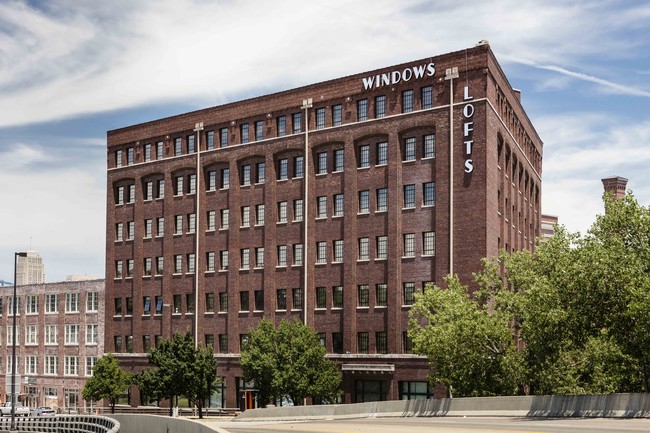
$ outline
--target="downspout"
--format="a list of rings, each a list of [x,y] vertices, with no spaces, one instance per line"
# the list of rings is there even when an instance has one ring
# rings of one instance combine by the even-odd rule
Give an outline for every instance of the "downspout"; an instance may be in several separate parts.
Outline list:
[[[308,276],[308,256],[307,252],[308,244],[308,227],[309,215],[308,211],[309,185],[309,172],[308,168],[309,154],[309,134],[308,111],[313,105],[312,97],[304,100],[301,108],[304,110],[304,117],[305,131],[303,167],[304,183],[303,210],[303,226],[304,230],[303,237],[303,319],[304,326],[308,325],[307,320],[308,316],[307,312]]]

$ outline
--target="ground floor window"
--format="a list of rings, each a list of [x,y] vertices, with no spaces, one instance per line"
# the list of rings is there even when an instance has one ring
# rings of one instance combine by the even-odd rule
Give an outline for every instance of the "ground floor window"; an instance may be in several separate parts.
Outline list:
[[[385,401],[387,392],[387,381],[379,380],[355,380],[355,389],[356,403],[376,401]]]
[[[64,391],[65,403],[65,407],[68,408],[77,408],[79,404],[79,391],[75,389],[65,389]]]
[[[206,407],[213,408],[222,408],[226,407],[226,382],[225,378],[221,378],[221,381],[216,390],[214,391],[206,405]]]
[[[433,392],[430,390],[428,382],[424,381],[399,381],[399,400],[424,400],[433,397]]]

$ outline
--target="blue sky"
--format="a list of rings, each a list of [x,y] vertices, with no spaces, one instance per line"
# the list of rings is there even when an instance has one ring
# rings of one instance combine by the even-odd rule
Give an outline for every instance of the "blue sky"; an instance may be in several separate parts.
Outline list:
[[[611,175],[624,176],[641,204],[650,204],[650,5],[643,1],[579,0],[574,1],[364,0],[303,1],[299,0],[218,0],[100,1],[86,0],[0,1],[0,279],[13,279],[13,252],[31,248],[40,252],[46,263],[46,281],[62,281],[69,273],[104,277],[106,131],[136,123],[469,47],[486,38],[513,86],[522,90],[522,103],[544,143],[542,212],[557,215],[568,230],[584,232],[602,210],[600,179]]]

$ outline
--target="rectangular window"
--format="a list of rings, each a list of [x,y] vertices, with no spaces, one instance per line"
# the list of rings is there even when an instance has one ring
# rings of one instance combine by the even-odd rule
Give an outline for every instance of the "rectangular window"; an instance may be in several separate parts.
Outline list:
[[[369,286],[367,285],[359,285],[358,288],[358,306],[362,307],[366,307],[369,306]]]
[[[428,206],[434,206],[435,204],[436,193],[435,182],[428,182],[423,184],[423,205]]]
[[[303,199],[297,199],[293,201],[294,216],[293,220],[297,222],[298,221],[302,221],[303,219]]]
[[[58,311],[58,294],[45,294],[45,313],[57,313]]]
[[[377,236],[376,241],[376,258],[379,259],[387,259],[387,238],[386,234],[381,236]]]
[[[415,284],[412,282],[407,282],[403,284],[403,297],[404,305],[411,305],[414,303],[415,299]]]
[[[145,219],[144,222],[144,238],[147,239],[152,237],[152,233],[153,221],[150,219]]]
[[[380,332],[376,332],[376,353],[382,354],[386,354],[387,352],[387,333],[384,331],[378,331]]]
[[[122,315],[122,298],[114,298],[114,307],[115,315]]]
[[[191,135],[187,136],[187,144],[188,152],[189,154],[194,153],[196,152],[195,143],[195,137],[194,135]]]
[[[416,159],[416,141],[414,137],[410,137],[405,139],[404,150],[404,161],[412,161]]]
[[[246,164],[242,166],[242,170],[241,185],[244,186],[249,186],[251,183],[251,166],[248,164]]]
[[[131,221],[127,223],[127,240],[133,240],[135,235],[135,222],[133,221]]]
[[[263,311],[264,309],[264,294],[263,290],[254,290],[254,295],[255,311]]]
[[[79,311],[79,293],[66,293],[66,305],[65,312],[68,313],[78,313]]]
[[[228,129],[226,128],[221,128],[220,131],[220,147],[223,148],[227,147],[228,145]]]
[[[366,354],[369,353],[368,342],[368,332],[358,332],[357,334],[357,338],[358,352]]]
[[[182,195],[184,192],[184,177],[182,176],[177,176],[175,179],[175,195],[178,196]]]
[[[158,315],[162,314],[163,304],[163,297],[161,296],[155,296],[155,314]]]
[[[45,345],[57,345],[58,343],[58,325],[45,325]]]
[[[262,162],[261,163],[257,163],[256,168],[257,169],[256,176],[256,182],[257,184],[261,184],[265,183],[265,175],[266,177],[265,170],[265,164],[266,163]]]
[[[259,268],[263,268],[264,266],[264,248],[262,247],[256,247],[255,250],[256,260],[255,267]]]
[[[302,265],[303,263],[303,251],[302,244],[300,243],[298,244],[293,244],[293,265],[298,266]]]
[[[242,291],[239,293],[240,297],[240,311],[246,312],[249,311],[249,292],[247,291]]]
[[[145,182],[144,192],[144,196],[143,198],[145,201],[154,199],[153,198],[153,181],[149,181]]]
[[[316,247],[317,245],[317,256],[316,263],[321,264],[327,263],[327,243],[323,241],[318,241]]]
[[[25,328],[25,345],[34,345],[38,344],[38,329],[36,325],[26,325]]]
[[[212,210],[208,211],[207,211],[206,217],[207,221],[207,231],[214,231],[216,228],[216,211]]]
[[[33,375],[37,374],[37,359],[38,359],[36,355],[29,355],[25,356],[25,375]]]
[[[187,254],[186,258],[187,264],[187,273],[194,273],[195,271],[195,254],[193,253],[189,253],[191,254]]]
[[[288,159],[284,158],[278,161],[278,180],[287,180],[288,178]]]
[[[327,197],[325,196],[320,196],[318,197],[317,198],[317,218],[326,218],[327,216]]]
[[[183,256],[181,255],[174,255],[174,272],[175,274],[179,274],[182,273],[182,266]]]
[[[134,203],[135,201],[135,184],[130,184],[128,187],[128,194],[127,203]]]
[[[249,248],[245,248],[240,250],[240,258],[241,262],[240,269],[244,270],[249,269],[250,265],[250,250]]]
[[[316,129],[323,129],[325,126],[325,117],[326,113],[325,108],[319,108],[315,110],[316,112]]]
[[[431,158],[435,157],[435,134],[427,134],[429,135],[424,135],[423,140],[423,158]]]
[[[75,324],[65,324],[65,345],[77,345],[79,341],[79,325]]]
[[[174,155],[177,156],[181,155],[182,153],[182,138],[175,138],[174,145]]]
[[[117,150],[115,153],[115,163],[116,167],[121,167],[122,165],[122,161],[123,157],[122,154],[122,150]]]
[[[39,304],[39,300],[38,295],[27,295],[26,298],[26,314],[38,314]]]
[[[363,237],[358,239],[358,260],[368,260],[369,258],[369,240],[367,237]]]
[[[286,267],[287,265],[287,246],[285,245],[279,245],[277,248],[278,253],[277,260],[277,266],[280,267]]]
[[[341,104],[337,104],[333,106],[332,107],[332,125],[335,126],[340,126],[342,123],[342,108]]]
[[[214,131],[208,131],[206,135],[206,146],[207,150],[211,150],[215,148],[215,136]]]
[[[98,342],[98,324],[87,324],[86,327],[86,335],[85,340],[86,344],[97,344]]]
[[[375,99],[375,118],[381,118],[385,116],[386,112],[386,96],[381,95],[383,96],[376,96]]]
[[[250,206],[245,206],[241,207],[241,227],[249,227],[250,225]]]
[[[152,259],[151,257],[147,257],[146,259],[145,257],[143,261],[144,265],[144,276],[151,276],[152,272]]]
[[[285,201],[280,201],[282,202],[278,202],[278,223],[286,223],[287,221],[287,202]]]
[[[228,270],[229,266],[229,251],[225,250],[221,250],[223,251],[220,251],[220,271],[224,271]]]
[[[46,355],[45,358],[45,365],[44,374],[47,375],[57,375],[58,373],[58,356],[54,355]]]
[[[423,235],[423,255],[428,255],[432,256],[435,255],[435,232],[424,232]]]
[[[246,123],[240,125],[240,130],[241,144],[247,144],[249,141],[249,125]]]
[[[387,142],[379,142],[381,143],[377,143],[377,165],[385,165],[388,163]]]
[[[360,121],[364,121],[368,119],[368,101],[367,99],[357,100],[357,120]]]
[[[376,212],[380,212],[387,211],[388,203],[388,196],[387,198],[388,193],[387,188],[378,188],[376,191]]]
[[[157,258],[156,256],[156,275],[162,275],[163,271],[163,258],[162,256],[158,256]]]
[[[403,353],[412,353],[413,349],[413,346],[412,341],[408,336],[408,332],[403,330],[402,335],[402,347]]]
[[[326,288],[324,287],[316,287],[316,308],[321,309],[327,308],[326,307]]]
[[[206,181],[207,191],[212,191],[216,190],[217,186],[217,174],[216,170],[211,170],[207,172]]]
[[[421,108],[424,109],[428,109],[433,107],[433,105],[432,86],[426,86],[421,89]]]
[[[206,255],[206,271],[209,272],[214,272],[215,270],[215,252],[207,252]]]
[[[405,113],[412,112],[414,103],[413,90],[406,90],[402,92],[402,112]]]
[[[403,253],[404,257],[411,257],[415,256],[415,234],[412,233],[408,233],[403,235],[404,243],[404,247],[403,245],[404,250]]]
[[[255,141],[259,141],[263,140],[264,136],[263,130],[264,128],[264,121],[255,121]]]
[[[78,357],[76,356],[67,356],[66,354],[65,359],[65,364],[64,375],[67,376],[74,376],[78,375]]]
[[[116,205],[121,205],[125,203],[124,195],[125,191],[125,187],[123,186],[119,186],[117,189]]]
[[[182,298],[180,294],[177,294],[173,295],[173,310],[174,314],[180,314],[182,310]]]
[[[159,160],[163,159],[164,155],[164,143],[162,142],[157,142],[156,147],[156,159]]]
[[[225,169],[221,169],[221,173],[220,186],[221,189],[228,189],[230,185],[230,170],[227,168],[223,168]]]
[[[404,185],[404,208],[414,208],[415,206],[415,186],[414,184],[410,184],[408,185]]]
[[[99,296],[98,292],[87,292],[86,297],[86,311],[89,312],[94,312],[98,311],[99,305]]]
[[[228,312],[228,293],[226,292],[220,292],[219,295],[219,312],[224,312],[222,313]]]
[[[344,250],[343,248],[344,244],[343,240],[335,240],[333,243],[333,262],[339,263],[343,262],[343,258]]]
[[[163,217],[159,217],[158,219],[157,217],[157,235],[158,237],[162,237],[164,234],[164,219]]]
[[[334,152],[334,172],[342,172],[344,169],[344,149],[335,149]]]
[[[370,159],[370,149],[369,145],[361,145],[359,148],[359,168],[365,168],[369,167]]]
[[[228,335],[226,334],[219,334],[219,352],[222,353],[228,353]]]
[[[134,150],[131,146],[131,148],[127,148],[127,165],[132,165],[134,162]]]
[[[302,310],[303,308],[303,292],[302,288],[296,288],[292,289],[292,309],[297,310]]]
[[[332,342],[333,352],[338,354],[343,353],[343,337],[341,332],[333,332],[332,335]]]
[[[147,162],[151,161],[152,153],[152,146],[149,142],[148,144],[145,144],[144,151],[144,158],[145,162]]]
[[[195,298],[193,294],[186,294],[186,304],[187,308],[186,313],[194,314]]]
[[[221,209],[220,212],[220,228],[223,229],[228,229],[229,227],[229,209]]]
[[[296,113],[292,114],[292,130],[294,134],[302,132],[302,113]]]
[[[157,182],[157,198],[160,199],[164,198],[165,191],[164,186],[165,186],[165,182],[164,179],[159,179]]]
[[[359,208],[358,213],[368,213],[369,211],[369,193],[368,189],[363,191],[359,191]]]
[[[343,306],[343,287],[341,286],[334,286],[332,290],[332,308],[342,308]]]
[[[342,194],[335,194],[334,197],[334,206],[333,215],[339,217],[344,215],[344,195]]]
[[[276,310],[286,310],[287,306],[286,291],[286,289],[277,289],[276,294]]]
[[[258,226],[263,226],[265,223],[265,205],[263,204],[259,204],[257,205],[256,206],[256,219],[255,224]]]
[[[175,228],[174,235],[178,235],[183,233],[183,215],[175,215],[174,219],[175,225],[174,230]]]
[[[376,285],[376,305],[379,306],[387,306],[387,284],[383,283]]]
[[[325,174],[328,172],[327,161],[327,152],[319,152],[317,155],[317,161],[318,166],[317,170],[317,174]]]
[[[123,239],[123,223],[117,223],[116,225],[115,234],[116,232],[115,239],[117,241],[122,241]]]
[[[196,215],[193,213],[187,215],[188,219],[188,228],[187,232],[190,233],[194,233],[196,230]]]
[[[286,116],[282,115],[277,117],[277,137],[281,137],[286,135]]]
[[[295,178],[299,178],[304,176],[304,160],[303,156],[298,156],[294,157],[294,176]]]

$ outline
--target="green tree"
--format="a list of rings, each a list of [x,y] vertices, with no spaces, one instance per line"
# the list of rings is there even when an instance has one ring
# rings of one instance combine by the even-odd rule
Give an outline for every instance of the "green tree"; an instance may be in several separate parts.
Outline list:
[[[447,289],[427,284],[422,293],[416,294],[416,300],[410,312],[409,335],[413,343],[413,349],[415,353],[427,356],[430,367],[430,380],[432,384],[444,384],[453,395],[466,396],[511,395],[517,393],[522,376],[521,371],[521,358],[512,335],[510,326],[511,316],[497,311],[490,311],[485,304],[469,294],[466,286],[461,285],[457,277],[447,277]]]
[[[208,400],[221,382],[216,376],[217,364],[212,347],[206,347],[198,346],[191,354],[191,359],[188,360],[190,366],[189,371],[190,376],[187,378],[185,394],[188,398],[198,408],[199,418],[203,418],[203,410],[205,402]]]
[[[127,372],[120,368],[118,360],[111,354],[106,354],[97,361],[93,370],[93,375],[86,383],[83,390],[82,395],[84,399],[98,401],[102,399],[106,399],[110,402],[111,413],[114,413],[115,406],[121,393],[131,384],[131,375]]]
[[[326,352],[315,332],[298,321],[289,322],[283,320],[277,329],[270,321],[263,319],[255,330],[250,330],[248,342],[242,348],[241,363],[245,381],[253,381],[258,392],[258,402],[263,406],[282,396],[289,396],[295,405],[300,405],[306,397],[319,397],[329,401],[335,401],[340,394],[341,373],[337,366],[325,357]]]

